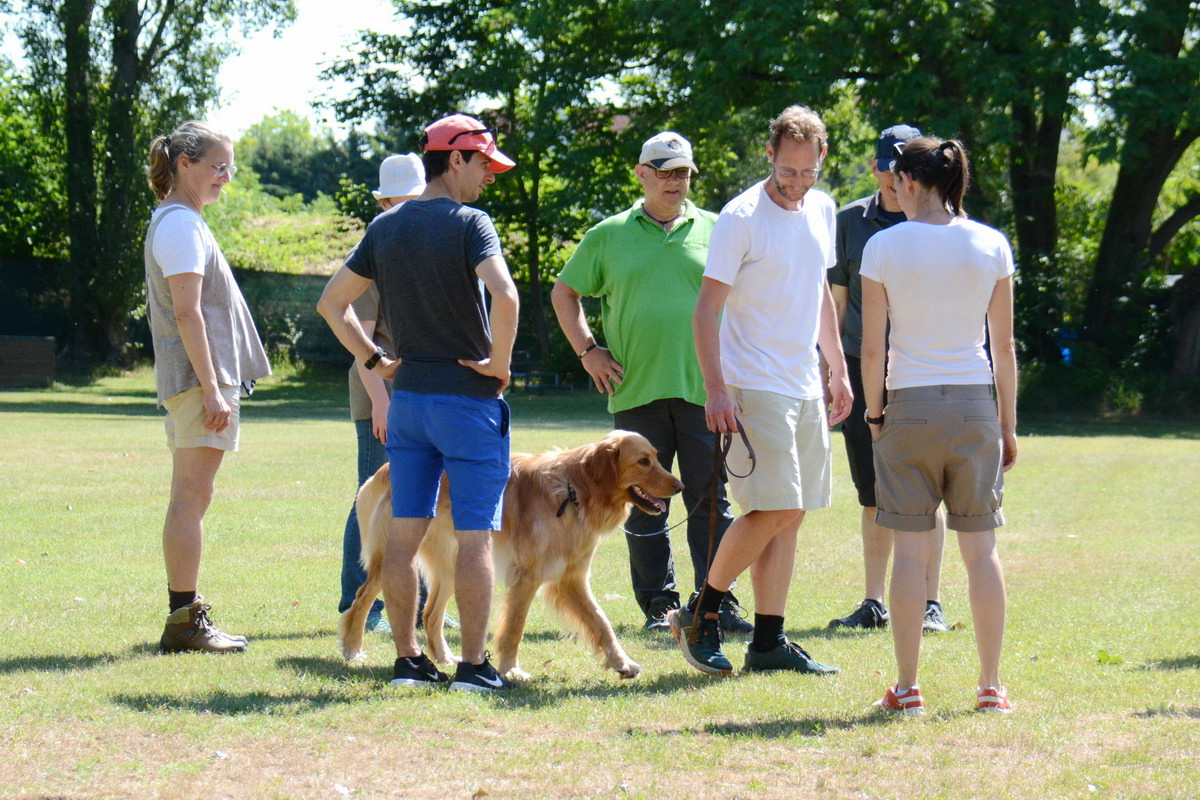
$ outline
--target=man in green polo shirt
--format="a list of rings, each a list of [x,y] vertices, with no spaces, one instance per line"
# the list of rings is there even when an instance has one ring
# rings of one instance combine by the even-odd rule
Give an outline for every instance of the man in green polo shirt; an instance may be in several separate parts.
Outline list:
[[[641,432],[657,449],[661,464],[669,470],[678,455],[685,508],[693,512],[686,529],[696,591],[706,580],[711,497],[708,493],[717,438],[706,428],[704,383],[696,358],[691,324],[716,215],[686,200],[692,176],[697,172],[690,143],[678,133],[667,131],[646,140],[634,171],[645,195],[633,207],[590,228],[559,276],[551,295],[559,324],[600,393],[606,393],[615,428]],[[668,631],[666,612],[680,605],[665,514],[654,518],[634,508],[626,527],[633,589],[649,630]],[[599,345],[589,327],[580,301],[583,296],[599,297],[607,347]],[[724,628],[732,633],[751,632],[732,595],[719,614]],[[732,520],[723,474],[716,497],[718,512],[717,543]]]

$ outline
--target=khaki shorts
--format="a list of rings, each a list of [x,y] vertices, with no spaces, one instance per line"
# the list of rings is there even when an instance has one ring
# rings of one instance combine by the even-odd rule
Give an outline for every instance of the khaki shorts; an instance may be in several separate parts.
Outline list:
[[[739,410],[738,415],[757,458],[751,472],[751,461],[740,436],[735,434],[727,460],[730,493],[743,513],[758,510],[818,509],[830,505],[832,492],[830,439],[822,400],[801,400],[771,392],[730,387],[731,395]],[[743,479],[734,474],[750,475]]]
[[[184,448],[208,447],[231,452],[238,450],[241,386],[220,386],[221,393],[231,409],[228,426],[219,433],[203,427],[206,416],[203,401],[203,391],[201,387],[194,387],[167,398],[163,404],[167,412],[165,423],[168,447],[172,452]]]
[[[965,532],[986,531],[1003,525],[1001,506],[1003,491],[1002,446],[996,405],[990,385],[942,385],[889,390],[882,432],[873,449],[876,476],[877,524],[899,531],[925,531],[934,529],[936,508],[944,501],[947,512],[947,528]]]

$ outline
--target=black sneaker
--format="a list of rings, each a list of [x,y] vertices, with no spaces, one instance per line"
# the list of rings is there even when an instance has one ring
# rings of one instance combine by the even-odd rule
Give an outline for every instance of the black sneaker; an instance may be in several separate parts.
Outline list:
[[[732,670],[731,664],[721,649],[722,635],[719,626],[718,615],[710,612],[697,621],[692,613],[685,608],[670,610],[667,615],[667,621],[686,661],[699,670],[708,674],[729,674]]]
[[[667,613],[671,610],[679,607],[679,601],[671,597],[660,595],[652,599],[648,605],[644,626],[645,630],[657,632],[669,632],[670,628],[666,620]]]
[[[743,672],[789,670],[809,674],[827,675],[840,673],[839,667],[820,663],[814,660],[809,653],[795,643],[789,641],[764,653],[760,653],[751,648],[747,649]]]
[[[486,653],[482,665],[473,665],[465,661],[459,662],[455,678],[450,688],[456,690],[485,693],[507,690],[514,688],[515,684],[502,676],[493,668]]]
[[[936,601],[927,601],[927,608],[924,617],[922,628],[924,632],[929,632],[944,633],[949,630],[944,617],[942,608],[940,603]]]
[[[436,668],[423,652],[418,657],[407,657],[397,658],[394,663],[392,685],[409,687],[436,686],[446,684],[449,679],[447,675]]]
[[[719,624],[722,632],[733,634],[751,634],[754,630],[753,624],[746,620],[738,603],[727,596],[722,602],[719,609]]]
[[[828,627],[832,629],[841,628],[858,628],[865,629],[886,628],[890,616],[888,612],[883,606],[873,599],[865,599],[852,613],[845,617],[831,620]]]

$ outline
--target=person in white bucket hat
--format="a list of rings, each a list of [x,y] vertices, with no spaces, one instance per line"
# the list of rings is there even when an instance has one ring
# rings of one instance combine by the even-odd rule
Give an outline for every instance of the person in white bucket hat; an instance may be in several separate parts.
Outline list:
[[[380,164],[379,189],[371,192],[383,210],[420,195],[425,189],[425,172],[420,156],[414,153],[400,155],[391,155]]]
[[[358,458],[358,484],[360,488],[388,459],[384,449],[392,385],[357,361],[349,369],[349,407],[356,430]],[[421,194],[425,188],[425,170],[420,156],[414,153],[389,155],[380,165],[378,190],[371,191],[382,211],[386,212]],[[361,535],[353,502],[344,527],[339,613],[344,612],[353,603],[357,590],[366,577],[359,560]],[[374,283],[352,304],[365,335],[390,355],[395,352],[390,331],[380,312],[379,293]],[[377,599],[368,615],[366,628],[390,636],[391,630],[383,611],[383,602]]]

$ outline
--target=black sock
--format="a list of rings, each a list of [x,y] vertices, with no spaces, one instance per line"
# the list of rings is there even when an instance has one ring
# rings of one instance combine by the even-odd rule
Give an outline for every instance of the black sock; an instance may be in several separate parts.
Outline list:
[[[715,589],[706,582],[699,594],[689,605],[689,611],[698,616],[708,613],[719,613],[720,606],[728,592]]]
[[[787,643],[783,631],[784,617],[780,616],[755,613],[753,639],[749,647],[759,653],[767,652]]]
[[[941,605],[939,601],[935,600],[927,600],[927,609],[930,605],[934,605],[937,606],[940,610],[941,606]]]
[[[168,587],[170,613],[173,612],[192,603],[196,600],[197,594],[195,590],[185,591],[176,591],[172,590]]]
[[[863,602],[866,604],[871,604],[875,606],[881,610],[886,610],[886,607],[882,601],[878,601],[872,598],[865,598]]]

